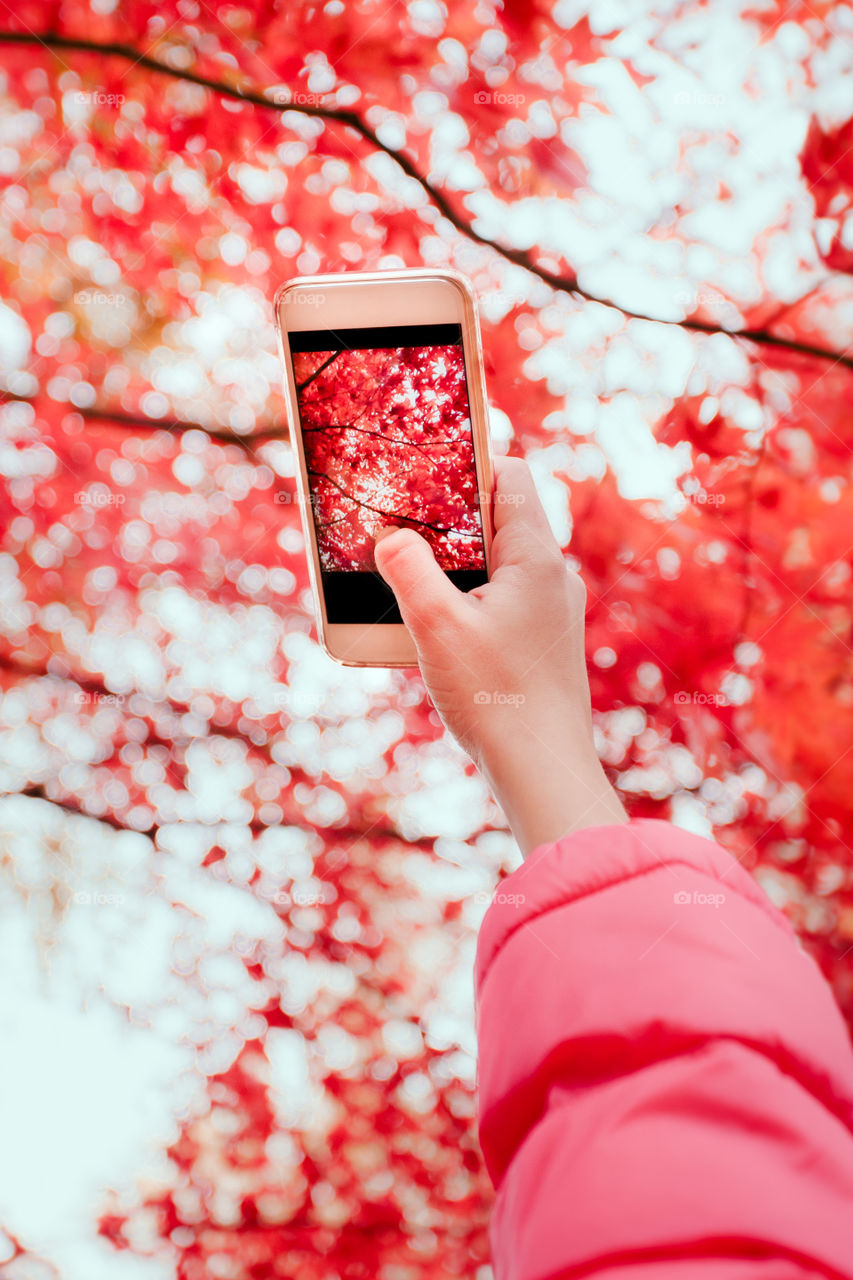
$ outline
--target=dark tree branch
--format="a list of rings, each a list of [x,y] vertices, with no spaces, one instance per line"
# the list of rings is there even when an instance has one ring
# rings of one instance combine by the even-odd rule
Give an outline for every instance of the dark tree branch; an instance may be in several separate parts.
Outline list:
[[[341,352],[335,351],[305,380],[301,383],[297,384],[297,390],[300,394],[337,359]]]
[[[192,742],[220,737],[241,742],[249,751],[275,764],[269,741],[257,742],[233,725],[223,725],[211,722],[205,734],[198,737],[179,727],[173,736],[165,737],[153,726],[153,714],[134,708],[133,715],[146,720],[147,735],[143,746],[159,745],[172,753]],[[19,679],[53,679],[73,684],[94,699],[116,696],[100,681],[88,674],[52,672],[45,666],[0,652],[0,669],[8,671]],[[403,840],[394,826],[378,825],[371,815],[368,807],[361,822],[357,821],[360,812],[351,812],[348,825],[328,828],[307,824],[330,841],[336,838],[353,842],[359,838]],[[118,830],[132,830],[115,817],[87,813],[82,807],[47,796],[41,786],[34,786],[22,792],[0,794],[21,794],[43,799],[69,812],[104,822]],[[143,698],[155,707],[164,707],[174,716],[182,718],[193,709],[190,705],[171,698],[158,698],[134,689],[122,698]],[[293,763],[284,766],[290,775],[290,783],[317,786],[327,774],[316,775]],[[292,816],[285,815],[282,826],[306,825],[298,808]],[[432,850],[432,840],[427,837],[405,843],[427,850]],[[254,832],[268,829],[265,824],[255,822],[249,824]],[[156,835],[156,826],[141,834]],[[101,760],[98,765],[106,765],[110,760]]]
[[[356,426],[352,424],[329,424],[324,426],[302,427],[302,435],[306,434],[327,431],[352,431],[377,437],[391,443],[417,449],[429,456],[432,446],[437,445],[446,445],[465,444],[465,440],[455,439],[441,439],[429,441],[429,446],[419,444],[413,441],[390,437],[381,432]]]
[[[249,451],[253,445],[278,436],[288,439],[290,433],[286,430],[278,431],[274,428],[265,428],[247,435],[241,435],[226,428],[211,426],[198,422],[168,419],[157,420],[100,407],[94,406],[75,410],[87,421],[105,421],[130,428],[155,431],[162,430],[179,434],[191,430],[200,430],[211,438],[227,444],[235,444]]]
[[[142,699],[151,704],[151,711],[133,707],[133,716],[146,722],[146,739],[141,746],[163,746],[170,754],[169,768],[174,768],[174,750],[182,750],[195,741],[205,741],[219,737],[243,743],[249,752],[277,765],[268,736],[261,743],[232,724],[221,724],[211,721],[205,733],[194,735],[179,725],[167,737],[155,727],[155,708],[164,708],[176,718],[182,718],[193,711],[191,705],[173,698],[162,698],[134,689],[122,695],[123,699]],[[20,680],[58,680],[74,685],[91,699],[114,698],[115,694],[95,677],[78,672],[51,671],[46,665],[0,652],[0,671],[7,671]],[[352,800],[350,819],[346,827],[329,827],[328,832],[339,832],[345,840],[355,841],[358,833],[365,837],[394,840],[402,838],[395,827],[379,826],[371,814],[371,796],[361,798],[351,791]],[[299,783],[303,786],[317,786],[329,775],[310,773],[296,763],[284,765],[289,775],[288,790]],[[295,813],[285,816],[281,826],[302,826],[305,822],[298,807]],[[85,817],[109,820],[73,807],[70,803],[62,806],[70,813],[81,813]],[[432,843],[427,837],[413,843],[424,849],[432,849]],[[116,819],[109,823],[119,831],[129,830]],[[114,755],[99,761],[99,765],[109,764]],[[328,830],[310,823],[320,834]],[[44,795],[51,805],[61,802]],[[251,828],[265,831],[264,823]],[[360,806],[364,815],[359,823]]]
[[[123,703],[130,699],[141,699],[152,708],[148,711],[136,709],[132,714],[149,722],[145,745],[158,744],[172,750],[186,746],[199,737],[179,728],[166,739],[154,727],[154,709],[163,708],[170,714],[181,719],[194,712],[191,704],[168,697],[159,697],[137,689],[118,695],[90,673],[52,671],[46,664],[32,662],[0,652],[0,670],[5,670],[20,678],[48,679],[61,681],[75,685],[80,691],[96,701],[121,697]],[[210,721],[202,739],[220,737],[241,742],[254,752],[274,763],[267,733],[263,742],[256,741],[248,734],[231,724],[219,724],[215,719],[204,717]],[[316,783],[316,777],[294,765],[287,765],[288,770],[297,781]]]
[[[781,336],[763,329],[748,328],[733,330],[694,317],[676,320],[652,316],[632,309],[582,287],[575,276],[561,276],[536,263],[529,252],[502,245],[476,231],[470,223],[458,214],[442,191],[420,172],[406,153],[383,143],[355,111],[300,103],[276,103],[255,90],[239,88],[190,71],[171,67],[129,45],[118,42],[106,43],[62,35],[0,31],[0,43],[40,45],[47,49],[62,49],[120,58],[157,73],[198,85],[222,96],[278,112],[292,111],[340,124],[353,130],[372,147],[388,155],[426,193],[433,204],[461,235],[496,252],[506,260],[528,271],[555,290],[612,308],[628,318],[655,322],[705,334],[718,334],[825,360],[853,369],[853,355],[848,347],[841,351]]]
[[[383,510],[355,497],[336,481],[324,472],[308,469],[308,474],[327,481],[335,487],[343,496],[347,500],[351,501],[364,508],[395,521],[404,521],[409,524],[425,527],[439,533],[454,533],[465,538],[477,538],[482,536],[480,531],[467,532],[453,527],[439,526],[433,523],[399,513]]]
[[[318,529],[324,529],[332,527],[348,519],[348,513],[335,519],[316,524]]]
[[[156,841],[157,835],[162,828],[176,825],[202,827],[214,833],[222,827],[238,825],[250,829],[254,835],[270,830],[270,826],[255,819],[247,823],[233,823],[225,820],[213,823],[190,820],[171,823],[154,824],[142,831],[127,824],[113,814],[95,814],[87,812],[82,806],[70,799],[59,800],[47,794],[41,784],[28,787],[20,791],[0,793],[0,802],[6,798],[19,797],[40,800],[53,806],[72,816],[88,818],[122,832],[131,831]],[[306,827],[331,843],[341,841],[354,844],[360,839],[394,842],[427,852],[433,852],[435,837],[405,838],[391,826],[366,825],[319,826],[302,817],[297,823],[283,823],[279,825]]]
[[[278,439],[289,442],[290,434],[287,423],[280,427],[262,426],[259,430],[245,435],[199,422],[170,419],[157,420],[112,409],[108,406],[92,406],[84,408],[74,408],[73,412],[77,413],[87,422],[116,425],[139,431],[165,431],[176,434],[197,430],[222,443],[236,445],[254,457],[254,446]],[[0,403],[15,402],[37,404],[39,398],[34,396],[20,396],[0,389]]]
[[[274,428],[264,428],[248,435],[241,435],[228,429],[205,425],[199,422],[191,422],[179,420],[156,420],[112,410],[108,407],[92,407],[75,410],[87,421],[108,422],[134,429],[155,431],[160,430],[179,434],[191,430],[200,430],[211,438],[229,444],[235,444],[251,452],[253,445],[275,438],[289,439],[289,430],[279,431]]]

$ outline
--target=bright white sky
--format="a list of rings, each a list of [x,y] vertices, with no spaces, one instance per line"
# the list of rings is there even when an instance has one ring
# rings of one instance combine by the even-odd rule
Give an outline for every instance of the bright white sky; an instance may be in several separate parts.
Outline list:
[[[242,1013],[240,964],[227,950],[235,929],[276,946],[281,927],[273,910],[246,893],[196,873],[200,839],[190,826],[171,829],[168,855],[153,856],[149,841],[27,801],[0,800],[0,830],[11,837],[20,881],[0,878],[0,1021],[6,1038],[0,1061],[0,1220],[58,1268],[64,1280],[166,1280],[175,1274],[169,1260],[138,1260],[95,1240],[92,1225],[110,1186],[132,1196],[138,1177],[169,1179],[163,1148],[176,1134],[175,1113],[199,1100],[193,1045],[177,1043],[187,1031],[210,1069],[227,1066],[239,1042],[230,1029]],[[789,22],[765,40],[739,21],[737,0],[717,0],[694,17],[676,2],[659,4],[663,33],[640,0],[596,0],[592,30],[626,28],[613,50],[657,81],[641,93],[614,57],[583,73],[612,112],[580,118],[565,136],[590,168],[590,190],[569,201],[520,200],[509,210],[481,188],[460,157],[466,130],[451,116],[436,132],[436,171],[469,195],[479,231],[521,245],[568,246],[584,287],[664,318],[679,318],[703,292],[737,325],[737,302],[800,296],[818,276],[810,229],[811,200],[800,184],[797,159],[811,110],[831,124],[853,111],[850,41],[836,39],[818,61],[819,87],[808,89],[795,67],[807,37]],[[648,426],[683,391],[714,393],[746,378],[745,357],[727,340],[698,341],[677,329],[631,321],[595,304],[579,310],[518,269],[496,262],[500,286],[480,299],[484,317],[498,319],[518,296],[546,305],[555,336],[531,352],[527,371],[566,396],[566,414],[552,424],[560,439],[530,459],[556,531],[565,543],[570,529],[565,487],[550,478],[556,466],[589,476],[613,466],[626,496],[676,499],[676,478],[687,464],[683,452],[656,444]],[[271,612],[260,609],[240,620],[170,590],[151,594],[144,604],[174,638],[169,655],[190,690],[220,690],[270,706],[302,697],[286,748],[307,765],[319,755],[350,783],[363,781],[401,727],[392,710],[367,733],[362,717],[371,700],[396,688],[393,673],[338,669],[304,636],[287,640],[296,671],[290,692],[270,683],[266,662],[281,639]],[[246,430],[279,378],[266,299],[247,273],[246,286],[196,296],[197,319],[171,328],[142,366],[153,386],[145,410],[155,418],[217,396],[219,384],[242,383],[249,416],[234,407],[231,425]],[[462,776],[455,748],[441,742],[400,776],[394,815],[409,836],[440,835],[445,877],[413,855],[407,874],[420,879],[423,894],[464,896],[473,933],[509,842],[465,843],[482,823],[488,801],[482,783]],[[0,702],[0,783],[10,790],[65,757],[68,769],[96,760],[96,746],[59,715],[50,752],[26,726],[27,699],[14,691]],[[245,764],[238,751],[219,758],[199,744],[192,761],[193,799],[174,819],[230,819],[229,869],[240,879]],[[105,671],[111,688],[127,681],[156,695],[164,686],[163,653],[140,631],[121,649],[111,642],[118,619],[107,610],[95,632],[72,637],[82,665]],[[459,1046],[465,1070],[473,1074],[470,950],[458,956],[430,1017],[434,1035]],[[284,1124],[303,1118],[312,1092],[298,1038],[282,1036],[269,1041]],[[34,338],[15,312],[0,303],[0,377],[26,370]],[[269,833],[269,864],[310,879],[311,851],[295,833]],[[170,968],[178,927],[190,956],[202,962],[214,993],[204,1005]],[[14,173],[15,144],[39,123],[30,112],[0,123],[0,168]],[[52,915],[47,893],[62,835],[61,876],[71,894],[93,894]],[[677,202],[684,211],[677,229],[693,243],[648,239],[645,231]],[[76,260],[101,267],[101,287],[119,287],[99,246],[77,245]],[[321,731],[310,717],[325,696],[342,718],[336,732]],[[253,171],[241,179],[262,198],[273,198],[279,176]],[[11,563],[0,565],[0,598],[6,608],[20,599]],[[750,252],[757,234],[778,226],[770,235],[762,276]],[[456,253],[459,269],[482,268],[483,252],[465,244]],[[242,261],[252,247],[237,236],[221,247],[226,261]],[[703,813],[686,805],[676,817],[686,825],[708,829]],[[505,449],[512,425],[494,412],[495,447]],[[391,187],[400,185],[392,166],[380,155],[371,165]],[[587,5],[561,0],[557,9],[570,26]],[[573,449],[566,442],[565,425],[595,439]],[[334,820],[335,797],[315,800],[323,820]],[[756,429],[754,406],[743,396],[743,429]],[[0,441],[0,472],[21,458]],[[291,461],[280,447],[269,464],[285,475]],[[425,967],[444,954],[437,929]],[[424,261],[437,259],[435,240],[424,239]],[[695,131],[686,163],[680,151],[687,131]],[[541,111],[533,124],[546,137],[549,123]],[[721,177],[733,195],[723,202],[716,192]],[[180,915],[167,906],[170,896],[187,904]],[[191,482],[191,447],[182,463]],[[115,1007],[130,1006],[130,1022]]]

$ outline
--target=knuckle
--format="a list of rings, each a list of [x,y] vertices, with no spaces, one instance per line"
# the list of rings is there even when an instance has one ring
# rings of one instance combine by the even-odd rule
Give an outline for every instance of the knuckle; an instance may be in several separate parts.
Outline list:
[[[584,612],[587,600],[587,587],[580,575],[568,565],[561,555],[557,554],[542,563],[543,583],[547,589],[562,598],[573,612]]]
[[[587,601],[588,593],[586,584],[581,576],[576,572],[567,567],[566,571],[568,587],[570,594],[570,598],[580,607],[584,607]]]
[[[436,601],[426,595],[413,600],[409,607],[409,612],[421,633],[428,633],[443,641],[455,641],[463,631],[463,623],[457,610],[443,601]]]
[[[548,583],[554,586],[562,585],[568,580],[569,574],[568,567],[560,552],[556,550],[544,557],[541,563],[541,570]]]

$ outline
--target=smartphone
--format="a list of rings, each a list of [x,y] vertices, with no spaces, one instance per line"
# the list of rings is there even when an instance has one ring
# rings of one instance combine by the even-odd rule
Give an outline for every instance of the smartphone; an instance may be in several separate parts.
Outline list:
[[[479,326],[472,289],[463,276],[451,270],[398,269],[294,278],[280,287],[275,298],[275,316],[296,467],[297,492],[309,561],[320,643],[333,659],[348,666],[417,666],[416,651],[393,594],[375,567],[372,538],[381,526],[413,527],[428,540],[439,565],[460,589],[468,591],[488,581],[492,528],[492,469]]]

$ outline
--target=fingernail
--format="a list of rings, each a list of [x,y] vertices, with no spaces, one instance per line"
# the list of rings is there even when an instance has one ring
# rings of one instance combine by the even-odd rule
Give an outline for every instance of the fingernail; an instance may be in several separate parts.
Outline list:
[[[374,546],[390,534],[398,531],[399,526],[381,526],[374,536]]]

